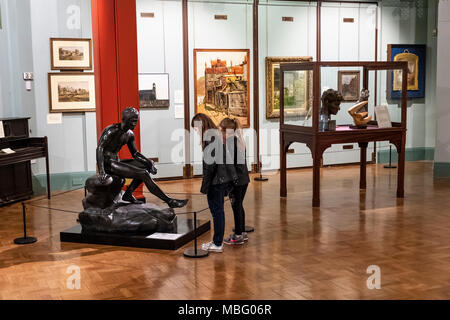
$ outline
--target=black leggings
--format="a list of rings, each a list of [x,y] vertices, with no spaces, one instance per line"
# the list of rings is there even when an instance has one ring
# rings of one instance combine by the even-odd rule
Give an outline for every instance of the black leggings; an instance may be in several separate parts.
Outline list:
[[[241,235],[245,230],[245,211],[243,206],[243,202],[245,197],[248,186],[247,184],[240,186],[234,186],[229,196],[231,200],[231,203],[233,211],[235,224],[235,235]]]

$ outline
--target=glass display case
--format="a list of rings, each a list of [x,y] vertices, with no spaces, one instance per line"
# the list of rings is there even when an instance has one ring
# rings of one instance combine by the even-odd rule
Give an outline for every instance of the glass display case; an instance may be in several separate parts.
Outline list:
[[[280,95],[280,164],[281,173],[280,194],[283,198],[287,196],[286,172],[286,155],[291,144],[295,142],[305,143],[311,151],[313,159],[313,207],[320,207],[320,170],[322,157],[325,150],[334,144],[351,143],[358,143],[361,151],[360,189],[366,189],[366,169],[367,147],[369,142],[382,141],[388,141],[396,146],[399,156],[397,197],[403,198],[404,194],[404,172],[406,129],[408,65],[406,62],[313,62],[296,64],[281,64]],[[373,106],[374,102],[370,98],[370,93],[369,89],[370,77],[382,71],[395,78],[401,88],[400,121],[390,122],[388,107],[383,106]],[[308,102],[299,89],[307,78],[312,76],[312,102]],[[326,69],[333,69],[338,80],[338,88],[330,88],[324,85],[327,74]],[[342,102],[353,102],[348,110],[341,110]],[[292,109],[303,109],[294,117],[290,114]],[[347,111],[347,117],[343,117],[344,112]]]

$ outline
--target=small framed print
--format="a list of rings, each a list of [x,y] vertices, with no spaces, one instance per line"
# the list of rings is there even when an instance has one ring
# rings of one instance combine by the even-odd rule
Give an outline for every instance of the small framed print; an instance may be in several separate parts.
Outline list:
[[[86,112],[95,111],[95,84],[94,73],[48,73],[49,91],[49,104],[51,113]]]
[[[358,101],[360,94],[360,70],[354,71],[338,71],[338,89],[342,96],[344,101]]]
[[[169,74],[165,73],[159,74],[156,73],[152,74],[139,74],[139,100],[140,108],[145,109],[155,109],[168,108],[170,107],[169,88]]]
[[[50,41],[51,63],[51,70],[92,70],[92,44],[91,39],[60,38],[51,38]]]

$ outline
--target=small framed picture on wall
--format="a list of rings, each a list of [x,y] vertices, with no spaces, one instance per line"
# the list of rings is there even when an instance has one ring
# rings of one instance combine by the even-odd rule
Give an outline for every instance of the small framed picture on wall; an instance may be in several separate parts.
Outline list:
[[[358,101],[360,94],[360,70],[354,71],[338,71],[338,89],[342,96],[344,101]]]
[[[49,91],[49,100],[50,112],[53,113],[84,112],[95,111],[96,107],[95,100],[95,86],[94,73],[48,73]]]
[[[50,41],[51,70],[92,70],[92,44],[91,39],[59,38],[51,38]]]
[[[169,74],[165,73],[153,73],[151,74],[139,74],[139,100],[140,108],[145,109],[153,109],[168,108],[170,107],[169,88]]]
[[[426,65],[426,54],[427,46],[423,45],[409,44],[411,45],[392,44],[388,44],[388,61],[403,62],[408,62],[407,89],[407,95],[408,99],[421,98],[425,97]],[[401,99],[402,91],[402,70],[395,70],[387,73],[387,99]]]

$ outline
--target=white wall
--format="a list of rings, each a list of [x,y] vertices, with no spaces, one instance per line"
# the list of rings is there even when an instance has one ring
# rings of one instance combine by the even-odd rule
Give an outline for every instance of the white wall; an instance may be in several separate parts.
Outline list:
[[[28,116],[33,117],[35,112],[34,105],[34,98],[33,93],[25,90],[25,84],[22,78],[22,72],[33,70],[33,62],[31,58],[31,24],[29,19],[21,19],[21,17],[29,17],[30,13],[30,9],[29,0],[22,0],[12,1],[0,0],[3,27],[0,32],[0,117]],[[31,121],[30,126],[32,131],[36,128]]]
[[[156,1],[136,0],[137,12],[138,50],[139,73],[169,73],[170,109],[157,110],[141,109],[141,151],[146,156],[159,158],[157,177],[176,177],[183,176],[184,156],[172,157],[172,152],[181,141],[176,138],[183,137],[184,119],[175,119],[175,91],[183,89],[183,58],[182,35],[182,10],[181,1]],[[141,18],[141,12],[151,12],[155,13],[155,18]],[[177,129],[181,131],[179,136],[176,135]]]
[[[260,143],[264,169],[279,169],[279,119],[266,119],[266,93],[265,56],[311,56],[316,61],[316,3],[312,3],[269,1],[262,1],[259,14],[260,26],[259,38],[260,62],[260,118],[261,134]],[[375,20],[370,18],[375,15],[372,6],[368,5],[323,3],[321,24],[322,34],[321,48],[323,61],[373,61],[375,56]],[[324,153],[324,164],[335,164],[359,161],[359,150],[356,143],[353,150],[343,150],[342,145],[334,145]],[[303,144],[294,143],[291,147],[296,152],[287,156],[287,163],[288,167],[312,166],[312,159],[310,150]],[[323,68],[321,73],[322,83],[322,89],[331,88],[337,89],[338,71],[347,68]],[[351,104],[343,103],[337,116],[333,117],[338,124],[351,123],[351,117],[345,112]],[[294,22],[282,22],[282,16],[294,17]],[[353,18],[355,23],[344,23],[342,18]],[[370,146],[368,151],[369,159],[373,148]],[[370,86],[374,85],[372,80]],[[349,68],[353,70],[358,68]]]
[[[49,38],[54,37],[65,37],[92,38],[90,0],[33,0],[29,2],[31,7],[32,55],[34,70],[34,94],[36,105],[35,123],[37,128],[35,135],[40,136],[48,136],[49,140],[50,164],[51,174],[58,173],[95,171],[96,124],[94,112],[82,113],[64,114],[62,124],[51,125],[47,124],[47,115],[49,111],[49,104],[47,74],[51,72],[50,65],[50,55]],[[80,24],[71,30],[68,20],[72,15],[71,9],[79,10]],[[32,166],[33,174],[41,174],[45,172],[44,162],[40,161]]]
[[[381,38],[380,57],[382,61],[387,61],[387,44],[427,44],[427,60],[426,93],[424,99],[416,99],[408,101],[407,122],[407,135],[406,148],[425,147],[434,147],[435,107],[436,109],[434,88],[436,64],[435,60],[436,52],[436,39],[432,34],[436,2],[432,1],[419,3],[423,6],[416,7],[414,2],[404,2],[400,8],[397,1],[382,1],[380,21],[381,29]],[[401,116],[400,101],[386,100],[386,72],[380,72],[379,81],[379,104],[388,105],[391,116],[395,121],[399,121]],[[380,149],[388,149],[388,142],[379,143]]]
[[[49,136],[52,173],[95,171],[96,138],[95,113],[63,115],[63,125],[47,125],[48,103],[47,74],[50,70],[49,37],[91,37],[90,0],[0,0],[3,22],[3,28],[0,33],[0,116],[31,116],[32,135]],[[183,89],[182,15],[181,0],[137,0],[139,73],[169,73],[171,107],[167,110],[143,110],[141,114],[141,131],[142,151],[146,156],[159,158],[159,177],[181,176],[184,159],[182,152],[174,159],[172,152],[183,149],[182,135],[175,131],[184,129],[184,119],[175,119],[174,100],[175,91]],[[315,59],[316,10],[315,3],[262,0],[259,9],[260,128],[260,143],[264,169],[277,169],[279,165],[279,120],[267,120],[265,113],[265,56],[311,56]],[[435,0],[430,0],[426,8],[416,7],[414,2],[382,1],[379,13],[379,60],[385,60],[387,44],[402,43],[428,44],[427,90],[425,99],[412,101],[408,109],[407,147],[434,147],[435,138],[436,104],[434,90],[436,39],[432,34],[435,21]],[[239,0],[227,1],[222,0],[210,1],[189,1],[189,44],[191,117],[194,113],[193,48],[252,48],[252,1]],[[373,9],[368,5],[325,3],[322,9],[322,60],[374,60],[374,28]],[[359,161],[359,150],[344,151],[341,146],[334,146],[326,152],[325,164]],[[288,155],[288,167],[311,165],[311,154],[304,145],[294,143],[295,155]],[[67,28],[68,8],[71,4],[80,7],[80,29]],[[21,76],[23,71],[34,71],[35,79],[32,92],[25,91]],[[384,75],[378,77],[378,104],[387,103],[385,93],[386,81]],[[337,70],[332,70],[323,75],[323,86],[337,87]],[[199,147],[193,142],[191,147],[195,173],[201,173]],[[344,104],[337,118],[339,123],[352,121],[345,112],[348,104]],[[250,138],[248,142],[249,164],[253,162],[254,141]],[[44,174],[43,161],[33,166],[34,174]],[[391,115],[394,120],[399,116],[398,106],[391,104]],[[155,19],[141,18],[140,12],[155,12]],[[214,20],[214,14],[228,14],[228,21]],[[294,16],[294,22],[281,22],[281,16]],[[250,123],[253,128],[253,96],[251,95]],[[251,55],[250,83],[253,88],[253,59]],[[356,19],[354,24],[343,24],[343,17]],[[439,130],[446,130],[442,124]],[[387,143],[379,145],[387,148]],[[446,28],[440,28],[442,34]]]
[[[448,54],[450,50],[450,1],[440,1],[439,6],[439,24],[438,29],[439,33],[438,40],[438,54],[437,58],[438,62],[437,79],[437,134],[435,160],[436,163],[450,163],[450,102],[450,62],[448,58]]]
[[[183,175],[184,157],[184,146],[183,141],[184,119],[175,119],[175,92],[184,89],[183,74],[182,19],[182,4],[180,0],[137,0],[138,49],[140,73],[169,73],[170,105],[169,109],[157,110],[141,110],[141,141],[142,151],[146,156],[159,158],[157,177],[174,177]],[[234,48],[239,49],[252,48],[252,6],[245,1],[234,1],[230,3],[221,3],[205,1],[192,1],[188,3],[189,25],[190,96],[190,113],[192,118],[195,110],[194,100],[193,53],[193,48],[220,49]],[[196,138],[192,130],[191,142],[191,158],[194,165],[194,174],[201,174],[201,151],[198,144],[194,142]],[[214,20],[214,14],[228,14],[228,21],[220,21]],[[151,12],[155,14],[154,18],[141,18],[141,12]],[[248,150],[253,150],[253,141],[249,139]],[[249,151],[249,164],[253,161],[253,152]],[[251,106],[250,114],[254,112]],[[251,95],[251,105],[253,100]]]
[[[183,128],[183,121],[174,117],[173,95],[175,90],[183,90],[182,49],[181,0],[138,0],[139,72],[166,72],[170,74],[171,104],[169,110],[142,110],[141,136],[143,153],[160,158],[160,176],[178,176],[182,174],[183,156],[177,164],[171,157],[171,150],[176,145],[182,145],[181,140],[168,141],[173,130]],[[260,140],[264,169],[279,169],[279,119],[266,119],[265,60],[266,56],[311,56],[316,59],[316,3],[262,0],[259,9],[259,34]],[[434,147],[435,108],[433,88],[435,41],[431,34],[434,21],[435,0],[431,0],[426,7],[416,7],[415,2],[383,1],[379,8],[378,60],[387,60],[387,45],[396,43],[415,44],[428,44],[427,91],[425,99],[411,101],[408,110],[408,124],[407,147]],[[252,48],[252,1],[240,0],[229,1],[221,0],[196,0],[189,2],[189,44],[191,117],[194,113],[193,48]],[[375,61],[375,44],[376,6],[369,4],[337,3],[322,3],[322,60],[349,61]],[[356,143],[353,150],[343,150],[342,145],[335,145],[328,149],[324,156],[325,164],[335,164],[359,161],[359,150]],[[288,167],[310,166],[312,162],[310,151],[303,144],[293,144],[294,154],[288,155]],[[400,115],[397,101],[386,101],[386,72],[378,74],[378,104],[389,104],[392,119],[397,121]],[[335,68],[322,71],[322,88],[337,88],[337,71],[346,68]],[[350,107],[351,103],[343,103],[341,111],[336,118],[338,124],[351,123],[352,119],[345,111]],[[195,174],[201,173],[199,148],[193,142],[191,146]],[[250,137],[248,144],[249,163],[254,162],[253,141]],[[139,16],[142,11],[155,12],[155,19],[144,19]],[[215,13],[229,16],[227,21],[214,20]],[[253,90],[251,90],[251,105],[250,122],[253,129]],[[372,72],[370,76],[369,88],[374,92],[374,77]],[[294,17],[294,22],[282,22],[282,16]],[[388,142],[378,144],[379,150],[388,148]],[[344,23],[342,18],[353,18],[355,23]],[[374,146],[370,143],[368,153],[369,160]],[[251,89],[254,83],[251,58]]]

